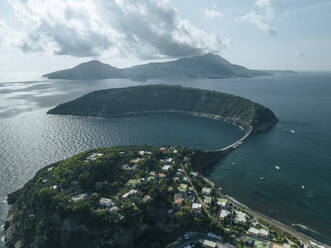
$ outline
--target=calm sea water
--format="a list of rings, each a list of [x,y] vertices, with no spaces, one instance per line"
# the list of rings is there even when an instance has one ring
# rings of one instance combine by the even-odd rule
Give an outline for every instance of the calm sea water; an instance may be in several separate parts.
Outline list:
[[[271,108],[280,120],[279,124],[269,132],[252,136],[238,149],[230,154],[208,171],[208,176],[223,188],[225,192],[233,196],[246,205],[284,223],[291,225],[321,241],[331,243],[331,73],[306,73],[282,74],[271,77],[263,77],[248,79],[204,80],[185,80],[171,81],[157,80],[141,83],[124,80],[76,81],[54,80],[42,80],[27,82],[0,82],[0,215],[2,219],[9,207],[5,204],[6,194],[20,187],[45,165],[63,159],[88,148],[118,145],[141,144],[151,144],[155,145],[174,144],[209,149],[225,146],[231,143],[244,134],[238,128],[220,121],[180,114],[161,114],[109,119],[65,116],[49,116],[45,114],[49,108],[65,101],[73,99],[93,90],[98,89],[157,83],[177,84],[226,92],[250,98]],[[262,175],[266,180],[259,180]],[[281,170],[275,169],[276,164]],[[289,131],[294,130],[294,134]]]

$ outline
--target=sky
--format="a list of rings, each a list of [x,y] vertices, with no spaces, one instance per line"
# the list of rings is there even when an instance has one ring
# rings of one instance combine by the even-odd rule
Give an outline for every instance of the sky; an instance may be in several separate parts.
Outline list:
[[[7,0],[0,0],[0,78],[14,78],[19,75],[27,78],[70,67],[89,60],[94,59],[120,67],[124,67],[154,61],[163,61],[198,55],[210,52],[221,55],[232,63],[239,64],[252,69],[283,69],[316,71],[331,70],[331,0],[173,0]]]

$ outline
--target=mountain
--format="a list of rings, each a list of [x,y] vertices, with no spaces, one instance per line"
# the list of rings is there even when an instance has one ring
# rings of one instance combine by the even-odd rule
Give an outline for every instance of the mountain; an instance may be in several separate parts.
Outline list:
[[[77,99],[60,105],[48,111],[48,114],[75,115],[88,116],[96,116],[109,117],[140,113],[161,112],[184,112],[204,114],[208,116],[218,117],[230,122],[240,125],[248,131],[252,125],[253,131],[258,132],[265,131],[271,128],[277,123],[277,119],[271,110],[261,105],[244,98],[228,94],[213,91],[190,88],[180,86],[158,85],[146,85],[124,88],[101,90],[92,92]]]
[[[54,72],[43,75],[43,77],[46,77],[50,79],[100,79],[123,78],[128,78],[134,80],[140,80],[174,78],[218,78],[241,77],[251,77],[265,75],[273,75],[266,71],[250,70],[242,66],[233,64],[232,64],[220,56],[209,53],[204,55],[178,59],[174,61],[144,64],[122,69],[117,68],[100,62],[95,60],[80,64],[73,68]]]
[[[43,75],[43,77],[46,77],[52,79],[96,79],[117,78],[121,78],[123,77],[122,70],[107,64],[102,63],[99,61],[95,60],[91,60],[91,61],[83,63],[80,64],[70,69],[67,69],[58,71]]]

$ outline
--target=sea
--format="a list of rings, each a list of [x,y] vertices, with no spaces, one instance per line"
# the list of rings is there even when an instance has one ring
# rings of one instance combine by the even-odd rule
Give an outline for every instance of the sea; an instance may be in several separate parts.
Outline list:
[[[49,164],[66,158],[90,148],[123,145],[151,144],[157,146],[166,144],[188,146],[203,149],[212,149],[224,147],[232,143],[245,134],[240,128],[225,122],[208,118],[176,113],[168,113],[109,118],[46,115],[47,110],[61,103],[74,99],[94,90],[149,84],[164,84],[177,85],[214,90],[245,97],[269,107],[279,119],[279,123],[271,130],[264,133],[251,135],[241,146],[208,169],[206,176],[216,183],[226,193],[247,206],[314,238],[314,239],[331,245],[331,72],[299,72],[295,73],[281,73],[270,76],[250,78],[207,79],[153,80],[142,82],[115,79],[109,80],[50,80],[39,78],[28,80],[0,80],[0,227],[10,207],[6,203],[7,194],[23,186],[40,169]],[[3,238],[3,230],[0,230],[0,247],[4,247]]]

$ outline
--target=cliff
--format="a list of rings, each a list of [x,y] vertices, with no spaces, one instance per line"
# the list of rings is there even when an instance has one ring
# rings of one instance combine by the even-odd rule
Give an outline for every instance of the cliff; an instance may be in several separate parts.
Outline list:
[[[244,98],[228,94],[221,93],[213,91],[190,88],[179,86],[157,85],[149,85],[145,86],[140,86],[124,88],[101,90],[90,93],[75,100],[60,105],[48,111],[49,114],[111,117],[137,113],[143,113],[165,111],[172,111],[205,114],[216,117],[220,117],[227,121],[240,125],[247,130],[252,126],[254,132],[260,132],[265,131],[271,128],[277,123],[277,119],[271,110],[261,105]]]

